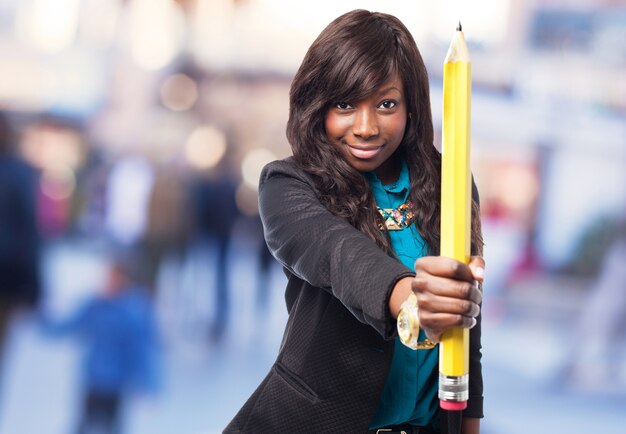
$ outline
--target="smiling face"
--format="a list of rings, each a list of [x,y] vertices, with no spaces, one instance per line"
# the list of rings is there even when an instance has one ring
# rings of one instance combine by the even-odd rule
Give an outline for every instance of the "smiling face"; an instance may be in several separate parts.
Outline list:
[[[407,120],[407,111],[402,82],[397,74],[393,79],[385,83],[368,96],[357,101],[339,101],[328,109],[325,119],[325,126],[326,134],[330,142],[339,148],[344,157],[352,167],[361,172],[374,171],[381,181],[386,184],[394,182],[399,174],[399,164],[393,156],[403,139]]]

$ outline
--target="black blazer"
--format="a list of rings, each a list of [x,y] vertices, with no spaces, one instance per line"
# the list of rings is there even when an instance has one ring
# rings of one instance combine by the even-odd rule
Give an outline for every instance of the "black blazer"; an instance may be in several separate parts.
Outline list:
[[[366,433],[379,401],[392,360],[396,326],[387,308],[391,289],[400,278],[415,275],[412,271],[377,247],[374,242],[343,219],[332,214],[321,204],[312,180],[289,159],[271,163],[265,167],[261,176],[259,193],[260,212],[269,249],[283,266],[288,277],[286,300],[289,317],[277,359],[269,373],[224,431],[228,433]],[[470,333],[470,397],[465,414],[470,417],[482,417],[482,383],[480,357],[480,319]]]

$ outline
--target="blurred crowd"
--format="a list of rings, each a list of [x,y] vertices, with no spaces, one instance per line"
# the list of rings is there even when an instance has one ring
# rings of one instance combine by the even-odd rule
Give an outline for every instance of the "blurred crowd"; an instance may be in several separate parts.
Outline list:
[[[33,312],[43,334],[50,336],[74,335],[86,347],[81,366],[82,397],[81,415],[77,423],[77,433],[105,432],[121,432],[120,418],[125,395],[132,393],[153,393],[158,391],[160,338],[153,305],[161,261],[166,255],[185,256],[192,243],[211,242],[217,245],[215,316],[206,332],[207,342],[220,340],[228,319],[229,301],[226,258],[233,225],[241,216],[235,203],[235,186],[226,170],[210,178],[200,179],[185,179],[170,171],[158,173],[147,159],[138,154],[121,157],[110,163],[103,160],[85,163],[85,174],[77,174],[76,193],[66,195],[67,179],[47,179],[45,173],[30,162],[24,148],[54,146],[54,140],[65,140],[64,135],[81,133],[57,119],[35,120],[22,131],[8,114],[0,112],[0,364],[4,359],[5,339],[13,317],[23,311]],[[47,311],[43,302],[50,288],[42,278],[42,266],[50,243],[95,236],[94,248],[99,250],[108,269],[97,288],[63,319]]]

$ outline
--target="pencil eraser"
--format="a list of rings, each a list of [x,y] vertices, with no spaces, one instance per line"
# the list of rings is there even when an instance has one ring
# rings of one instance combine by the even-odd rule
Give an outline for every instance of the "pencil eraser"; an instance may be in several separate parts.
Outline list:
[[[462,401],[458,402],[450,401],[440,400],[440,407],[443,409],[451,411],[460,411],[466,409],[467,405],[467,401]]]

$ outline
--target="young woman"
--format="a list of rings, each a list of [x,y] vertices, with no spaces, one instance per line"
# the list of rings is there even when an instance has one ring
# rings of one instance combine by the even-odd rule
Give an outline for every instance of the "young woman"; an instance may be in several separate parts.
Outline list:
[[[288,273],[286,299],[289,318],[277,360],[268,375],[226,429],[227,433],[288,433],[453,432],[462,424],[463,434],[478,434],[482,408],[482,382],[480,358],[480,304],[482,297],[477,281],[482,281],[484,262],[479,256],[473,256],[469,266],[439,256],[441,158],[434,146],[427,73],[415,42],[404,25],[393,16],[356,9],[335,19],[312,44],[292,83],[287,134],[294,156],[268,165],[260,175],[260,209],[267,245]],[[414,351],[400,343],[396,334],[396,318],[401,306],[412,292],[417,296],[422,337],[437,342],[442,332],[451,327],[470,327],[470,397],[460,422],[458,414],[438,410],[438,348]],[[482,249],[477,202],[473,203],[472,255],[479,255]]]

